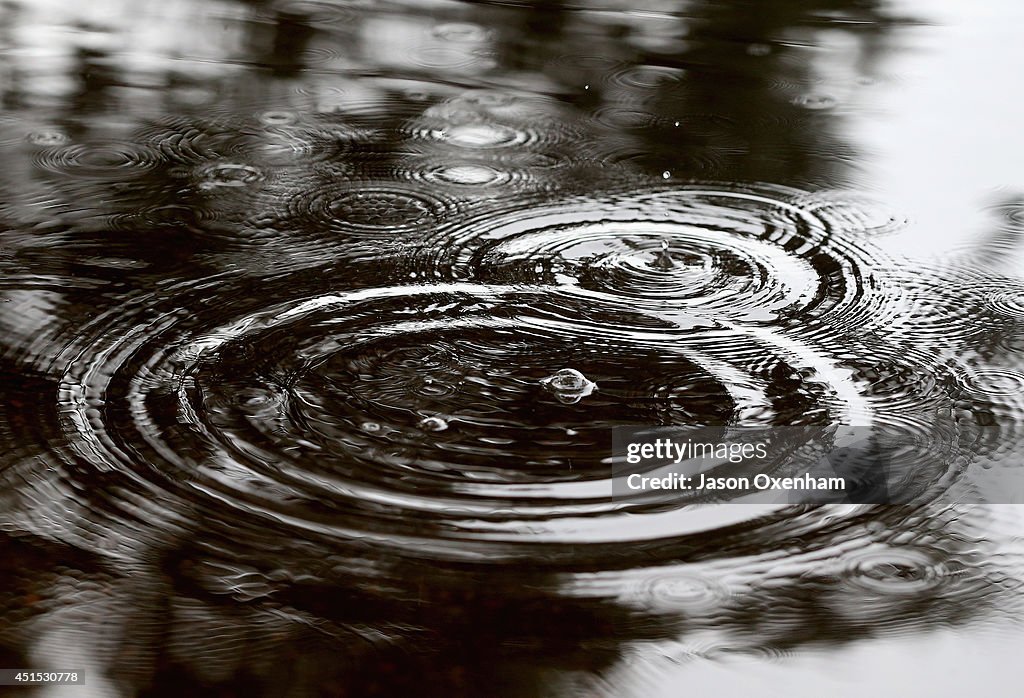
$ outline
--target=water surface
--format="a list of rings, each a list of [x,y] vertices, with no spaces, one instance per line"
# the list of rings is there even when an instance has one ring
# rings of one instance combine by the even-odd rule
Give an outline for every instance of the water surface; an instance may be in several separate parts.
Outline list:
[[[958,663],[1005,695],[1020,611],[1019,498],[1004,488],[1016,481],[1024,403],[1024,190],[1014,74],[1021,9],[1006,2],[975,8],[916,2],[733,2],[563,3],[176,2],[6,3],[0,10],[0,666],[84,669],[89,682],[44,695],[310,695],[667,696],[695,690],[741,696],[784,684],[786,695],[955,694],[979,687],[938,678]],[[916,466],[901,475],[919,496],[898,505],[752,506],[723,499],[611,498],[611,428],[681,426],[849,426],[911,434],[935,444],[971,444],[954,470]]]

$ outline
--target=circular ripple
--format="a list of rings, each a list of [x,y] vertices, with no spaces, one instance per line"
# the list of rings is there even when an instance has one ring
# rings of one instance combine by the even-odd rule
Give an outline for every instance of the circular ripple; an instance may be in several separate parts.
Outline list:
[[[422,228],[438,221],[435,203],[425,197],[417,196],[409,192],[393,191],[372,188],[342,193],[327,206],[333,218],[348,226],[372,230],[383,229],[389,230]]]
[[[347,24],[355,19],[358,11],[365,4],[351,0],[344,0],[332,2],[327,2],[323,0],[288,0],[290,1],[277,3],[274,8],[282,15],[295,21],[299,20],[313,22],[317,24]]]
[[[775,189],[730,190],[693,186],[652,193],[586,201],[575,200],[485,220],[479,227],[467,226],[453,253],[458,273],[499,283],[518,282],[555,284],[562,289],[655,310],[671,308],[715,311],[722,316],[749,321],[775,321],[795,317],[812,332],[826,318],[833,329],[881,326],[898,311],[898,297],[872,269],[885,257],[862,242],[838,235],[837,222],[819,217],[815,209],[800,206],[798,192]]]
[[[222,162],[209,165],[202,168],[197,172],[199,181],[198,186],[202,189],[211,189],[244,187],[263,180],[265,176],[261,170],[253,166],[241,163]]]
[[[906,218],[896,214],[880,203],[857,193],[845,192],[829,192],[822,194],[814,194],[799,198],[794,202],[823,221],[830,229],[841,235],[861,234],[868,235],[882,235],[897,232],[906,226],[908,222]]]
[[[923,552],[915,549],[893,549],[882,551],[869,551],[855,554],[847,562],[847,568],[844,575],[851,584],[872,592],[888,595],[915,595],[942,584],[947,575],[942,566],[936,562]]]
[[[664,66],[644,65],[631,66],[612,72],[609,78],[610,82],[615,85],[636,90],[650,90],[663,89],[668,85],[681,81],[686,74],[683,70]]]
[[[876,429],[928,423],[934,452],[946,455],[957,434],[933,426],[950,401],[938,384],[907,381],[914,372],[938,375],[935,360],[902,344],[882,351],[876,343],[900,305],[901,295],[873,270],[892,264],[860,236],[847,235],[799,201],[806,193],[771,187],[675,186],[553,201],[448,224],[456,203],[426,185],[336,182],[291,200],[287,230],[383,234],[414,231],[415,252],[391,263],[352,261],[351,277],[370,287],[326,293],[317,273],[264,277],[260,295],[241,282],[210,280],[97,316],[53,364],[64,368],[60,395],[67,470],[117,518],[126,492],[140,492],[184,516],[223,523],[223,530],[276,528],[275,540],[364,541],[412,556],[493,563],[526,557],[539,565],[680,561],[697,539],[708,556],[708,536],[740,536],[750,545],[775,545],[792,520],[803,531],[818,524],[818,513],[777,504],[735,507],[699,492],[651,491],[612,496],[616,481],[609,458],[610,429],[620,426],[856,425]],[[892,469],[912,489],[946,476],[947,461],[906,453]],[[664,605],[691,606],[688,590],[667,583]],[[829,526],[840,525],[843,514],[828,513]],[[414,285],[408,277],[449,280]]]
[[[694,573],[677,572],[671,571],[649,575],[625,600],[646,607],[653,607],[660,610],[684,611],[692,613],[719,609],[731,596],[728,588],[712,578]]]
[[[426,183],[430,186],[446,188],[465,196],[470,196],[476,193],[493,196],[493,189],[500,187],[505,196],[537,190],[549,183],[550,177],[542,176],[543,172],[534,171],[545,169],[530,167],[529,163],[513,160],[507,163],[502,160],[489,159],[485,161],[471,159],[443,161],[439,162],[437,158],[422,155],[410,157],[401,162],[398,172],[402,178]]]
[[[273,127],[289,126],[296,123],[298,117],[295,112],[284,110],[270,110],[260,113],[257,117],[260,123],[266,126]]]
[[[917,351],[902,339],[913,336],[914,318],[905,318],[900,334],[891,338],[889,330],[904,311],[908,298],[888,274],[895,264],[860,235],[844,233],[839,217],[821,217],[818,207],[802,206],[806,193],[771,187],[726,188],[709,185],[691,185],[647,193],[571,199],[498,215],[490,214],[426,245],[437,257],[423,260],[424,275],[474,279],[485,283],[541,285],[550,289],[552,308],[583,303],[620,312],[605,323],[624,322],[623,331],[648,331],[653,327],[718,325],[729,333],[703,349],[739,373],[730,380],[751,387],[751,397],[737,414],[753,422],[783,424],[833,420],[864,424],[883,419],[916,430],[929,429],[938,412],[952,405],[944,380],[948,373],[940,357]]]
[[[482,121],[449,125],[427,131],[423,135],[434,140],[461,148],[474,149],[509,148],[524,145],[536,139],[536,135],[529,131],[498,123],[489,123]]]
[[[253,118],[226,118],[210,120],[175,119],[151,126],[140,134],[141,141],[170,161],[188,165],[198,165],[218,159],[259,163],[271,167],[338,159],[351,151],[352,145],[361,139],[360,133],[346,124],[329,116],[305,118],[293,111],[273,110],[259,113]]]
[[[554,148],[584,142],[574,121],[562,107],[551,101],[504,92],[479,90],[463,94],[431,107],[407,125],[406,130],[413,139],[451,147],[467,152],[521,151],[542,148]]]
[[[437,25],[433,30],[433,35],[442,40],[457,43],[479,43],[487,40],[491,33],[479,24],[455,22]]]
[[[802,380],[781,362],[738,357],[728,347],[744,346],[763,357],[768,347],[730,327],[650,317],[647,331],[616,329],[643,323],[637,314],[626,323],[615,308],[598,313],[587,303],[553,304],[549,289],[451,283],[371,289],[302,298],[253,311],[247,294],[223,290],[213,313],[206,283],[187,304],[179,291],[168,304],[122,309],[100,316],[65,353],[60,397],[75,477],[109,482],[96,496],[118,511],[121,493],[142,488],[170,510],[201,512],[204,519],[234,526],[279,528],[279,534],[326,541],[362,540],[433,558],[500,561],[532,551],[547,564],[606,556],[651,558],[692,533],[708,536],[708,511],[687,507],[700,496],[673,491],[611,497],[613,481],[607,460],[611,426],[730,424]],[[721,506],[713,520],[734,534],[739,526],[757,527],[792,515],[783,505]],[[563,401],[544,382],[569,367],[598,386],[578,400]],[[808,379],[801,385],[807,396],[788,420],[813,419],[834,400],[831,388]],[[673,587],[678,603],[689,604],[689,591]]]
[[[971,370],[961,375],[961,383],[966,391],[978,397],[989,397],[1002,398],[1014,396],[1024,396],[1024,373],[1008,370],[988,368]]]
[[[1024,225],[1024,198],[1017,196],[1012,196],[992,205],[988,207],[988,210],[999,217],[1004,225],[1015,228]]]
[[[36,155],[35,162],[41,168],[58,174],[87,177],[124,176],[131,171],[145,171],[153,168],[161,161],[157,153],[141,145],[127,142],[106,142],[108,143],[78,144],[44,151]]]
[[[991,293],[988,298],[990,306],[999,314],[1011,318],[1020,319],[1024,319],[1024,290],[1019,291],[1003,291]]]
[[[616,130],[633,130],[641,132],[656,128],[671,128],[675,122],[661,115],[643,108],[642,106],[622,105],[602,107],[594,112],[593,117],[596,122]]]
[[[427,179],[445,184],[476,187],[485,186],[505,185],[514,180],[514,173],[485,164],[466,163],[462,164],[441,165],[432,168],[424,175]]]
[[[441,227],[459,209],[455,200],[441,193],[430,192],[424,188],[404,187],[393,184],[382,184],[365,183],[318,187],[295,197],[289,206],[290,220],[303,223],[315,229],[324,227],[337,232],[374,233],[384,235],[429,230]]]

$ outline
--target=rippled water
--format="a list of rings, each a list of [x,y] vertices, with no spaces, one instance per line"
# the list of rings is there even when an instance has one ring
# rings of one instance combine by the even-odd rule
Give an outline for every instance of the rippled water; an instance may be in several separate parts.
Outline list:
[[[948,634],[954,662],[965,648],[1019,642],[1021,567],[1016,482],[1024,404],[1024,193],[1014,108],[991,96],[992,126],[933,111],[974,78],[932,69],[968,57],[1011,76],[1000,16],[909,4],[769,2],[754,16],[744,3],[561,3],[169,2],[156,6],[109,1],[78,7],[58,1],[0,8],[0,377],[0,666],[78,668],[89,680],[65,695],[678,695],[685,690],[760,695],[765,675],[794,686],[788,695],[896,694],[911,675],[936,696],[955,687],[918,674],[941,668],[913,653]],[[938,450],[969,445],[955,464],[914,462],[899,472],[909,505],[786,506],[684,498],[670,492],[611,498],[612,427],[849,425],[918,436]],[[1002,682],[1010,673],[998,661],[966,658],[966,666]],[[928,162],[915,157],[940,120],[949,143],[928,142]],[[970,150],[992,130],[1003,149]]]

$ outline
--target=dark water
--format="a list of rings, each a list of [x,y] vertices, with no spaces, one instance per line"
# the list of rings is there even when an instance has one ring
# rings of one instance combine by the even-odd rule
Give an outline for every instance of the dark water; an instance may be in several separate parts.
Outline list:
[[[84,668],[86,686],[40,689],[40,695],[127,696],[674,696],[690,693],[784,695],[958,695],[968,689],[1009,696],[1021,605],[1020,499],[947,473],[942,489],[909,505],[782,506],[610,497],[610,427],[628,425],[851,425],[981,441],[963,470],[1015,472],[1024,407],[1024,180],[1014,77],[1021,12],[1011,3],[959,9],[908,2],[695,2],[375,3],[315,2],[7,3],[0,8],[0,468],[0,667]]]

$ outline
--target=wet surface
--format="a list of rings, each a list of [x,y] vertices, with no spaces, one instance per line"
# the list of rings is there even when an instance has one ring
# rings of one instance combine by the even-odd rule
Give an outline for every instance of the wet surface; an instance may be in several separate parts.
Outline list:
[[[930,665],[905,649],[951,632],[953,649],[1019,643],[1021,564],[1019,509],[982,486],[987,472],[1013,473],[1021,463],[1024,408],[1024,197],[1014,106],[983,89],[991,124],[934,111],[936,90],[976,92],[971,73],[932,76],[930,68],[994,45],[992,92],[1012,76],[1003,20],[992,12],[932,14],[926,4],[774,1],[752,14],[745,3],[512,3],[218,2],[5,4],[0,9],[0,382],[0,666],[82,668],[90,679],[77,695],[346,695],[633,696],[759,692],[766,671],[809,695],[896,692],[897,680]],[[613,426],[836,424],[898,431],[972,447],[955,472],[909,471],[907,482],[938,484],[908,505],[759,506],[665,496],[612,500],[608,460]],[[1010,674],[974,657],[966,665],[997,680]],[[940,131],[949,137],[917,159],[916,143]],[[859,667],[867,678],[836,680],[837,666]]]

